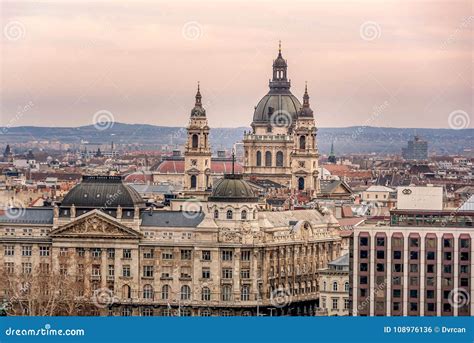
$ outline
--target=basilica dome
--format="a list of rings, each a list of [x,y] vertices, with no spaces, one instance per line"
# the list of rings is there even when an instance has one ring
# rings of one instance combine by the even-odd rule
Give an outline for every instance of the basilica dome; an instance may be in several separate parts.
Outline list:
[[[281,51],[281,44],[280,46],[277,58],[273,62],[273,69],[272,78],[269,83],[269,91],[259,102],[255,108],[252,126],[257,125],[266,124],[280,126],[286,126],[290,125],[295,121],[302,106],[300,102],[290,91],[291,83],[287,76],[287,62],[283,57]]]
[[[214,185],[212,193],[208,200],[211,202],[257,202],[258,198],[255,194],[248,182],[243,179],[241,174],[227,174]]]
[[[253,118],[253,123],[269,123],[274,120],[272,116],[282,115],[285,116],[291,116],[291,120],[295,120],[298,112],[302,107],[300,101],[288,90],[272,90],[262,98],[256,107]]]

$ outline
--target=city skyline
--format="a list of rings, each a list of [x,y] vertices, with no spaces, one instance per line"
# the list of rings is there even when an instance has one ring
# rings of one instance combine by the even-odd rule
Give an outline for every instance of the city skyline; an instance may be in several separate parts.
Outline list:
[[[267,3],[234,2],[213,6],[213,2],[158,4],[145,1],[139,3],[102,1],[58,3],[52,2],[2,2],[1,126],[79,126],[93,124],[96,112],[107,111],[115,122],[150,124],[164,126],[186,126],[193,103],[197,81],[201,81],[201,91],[211,127],[242,127],[250,124],[254,107],[268,89],[267,81],[271,76],[271,63],[276,57],[280,39],[284,58],[288,60],[288,74],[292,81],[292,93],[301,100],[306,80],[318,127],[344,127],[357,125],[400,127],[472,128],[472,72],[470,34],[473,22],[468,1],[458,1],[453,4],[419,1],[402,7],[403,0],[381,4],[371,1],[344,4],[323,2],[313,4],[302,2],[295,6],[282,3],[270,7]],[[235,16],[236,11],[245,11],[246,16]]]

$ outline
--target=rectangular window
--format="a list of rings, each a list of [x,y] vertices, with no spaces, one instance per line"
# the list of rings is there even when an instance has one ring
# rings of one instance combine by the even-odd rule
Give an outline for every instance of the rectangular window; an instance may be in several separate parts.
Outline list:
[[[241,253],[241,260],[244,261],[250,261],[251,257],[251,251],[249,250],[242,250]]]
[[[162,259],[165,260],[171,260],[173,259],[173,255],[172,251],[163,251],[162,254]]]
[[[232,256],[233,254],[232,250],[224,250],[220,253],[222,253],[222,260],[225,261],[230,261],[232,260]]]
[[[418,260],[418,251],[411,251],[410,254],[410,259],[413,260]]]
[[[418,271],[418,264],[410,264],[410,272],[415,273],[419,272]]]
[[[14,256],[14,245],[6,245],[4,248],[4,252],[5,256]]]
[[[91,250],[91,254],[93,258],[97,259],[101,257],[101,249],[99,248],[94,248]]]
[[[338,299],[336,298],[332,298],[332,309],[338,309]]]
[[[192,251],[187,249],[183,250],[181,250],[181,260],[191,260],[192,255]]]
[[[379,272],[384,272],[385,268],[385,264],[381,263],[377,263],[376,267],[376,271]]]
[[[172,278],[172,267],[168,266],[163,266],[162,269],[161,278],[165,279],[169,279]]]
[[[112,279],[114,278],[115,274],[115,270],[114,265],[108,265],[108,277]]]
[[[250,279],[250,270],[248,269],[243,269],[242,268],[240,277],[243,279]]]
[[[153,259],[154,255],[154,250],[152,249],[146,249],[148,250],[144,250],[143,254],[143,258],[146,259]]]
[[[470,239],[461,239],[460,242],[460,247],[463,248],[469,248],[470,245],[468,244],[470,243],[469,240]]]
[[[377,250],[376,254],[376,258],[379,259],[384,259],[385,257],[385,252],[382,250]]]
[[[398,250],[394,250],[396,251],[393,251],[393,259],[401,259],[402,257],[402,252]]]
[[[152,278],[153,276],[153,270],[154,270],[153,266],[146,265],[144,266],[143,267],[143,277],[145,277]]]
[[[32,263],[28,263],[30,262],[26,263],[22,263],[22,273],[25,274],[31,274],[32,270]]]
[[[410,238],[410,247],[417,247],[419,246],[419,242],[418,238]]]
[[[76,248],[76,255],[79,257],[84,257],[85,255],[85,249],[83,248]]]
[[[39,255],[43,257],[51,255],[50,254],[50,247],[48,246],[40,246],[39,249]]]
[[[210,261],[211,259],[211,251],[207,250],[203,250],[202,253],[202,260],[206,261]]]
[[[32,246],[22,246],[22,256],[32,256]]]
[[[380,247],[386,246],[385,245],[385,238],[383,237],[377,237],[376,241],[376,245]]]
[[[202,278],[205,279],[209,279],[210,277],[210,268],[204,267],[206,268],[202,268]]]
[[[189,267],[181,267],[180,274],[180,278],[187,279],[191,279],[191,268]]]
[[[64,247],[61,247],[60,249],[59,256],[67,256],[68,252],[68,248]]]
[[[434,273],[435,271],[435,265],[433,264],[428,264],[426,267],[426,272],[429,273]]]
[[[445,252],[444,255],[444,259],[446,260],[450,260],[448,261],[452,260],[452,253],[450,252]]]
[[[360,237],[360,246],[368,246],[368,237]]]
[[[225,279],[231,279],[232,277],[232,269],[230,268],[226,268],[222,269],[222,278]]]
[[[7,274],[14,274],[14,263],[12,262],[5,262],[4,267]]]
[[[366,263],[360,263],[360,271],[368,271],[368,264]]]
[[[365,259],[368,258],[368,251],[366,250],[360,250],[360,257],[361,259]]]
[[[115,259],[115,249],[113,248],[108,248],[107,251],[107,258],[110,259]]]
[[[131,277],[131,272],[130,265],[124,265],[122,268],[122,276],[125,277]]]
[[[131,259],[131,249],[123,249],[123,259]]]
[[[426,256],[427,260],[435,260],[435,257],[436,255],[434,251],[428,251]]]

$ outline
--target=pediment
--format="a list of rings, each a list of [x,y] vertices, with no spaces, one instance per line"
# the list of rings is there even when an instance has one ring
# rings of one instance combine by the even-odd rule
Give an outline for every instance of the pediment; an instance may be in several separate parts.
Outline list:
[[[141,234],[117,221],[116,219],[98,210],[94,210],[78,217],[74,220],[52,231],[50,235],[52,237],[65,237],[88,238],[100,238],[123,239],[137,239],[141,238]]]

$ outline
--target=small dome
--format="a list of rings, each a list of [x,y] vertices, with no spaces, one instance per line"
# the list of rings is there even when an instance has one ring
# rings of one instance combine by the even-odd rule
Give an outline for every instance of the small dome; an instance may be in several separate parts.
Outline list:
[[[121,176],[83,176],[82,182],[71,189],[64,198],[61,207],[69,207],[73,205],[77,208],[117,208],[119,205],[124,208],[144,207],[144,201],[135,189],[123,183]]]
[[[299,100],[289,91],[280,90],[279,92],[271,91],[261,99],[256,108],[254,113],[253,120],[254,123],[270,123],[273,114],[290,115],[293,121],[297,118],[297,114],[302,106]]]
[[[196,106],[192,109],[191,113],[191,117],[204,117],[206,116],[206,112],[204,108],[201,106]]]
[[[243,179],[241,174],[226,174],[223,179],[221,179],[214,185],[212,194],[209,198],[209,201],[218,202],[257,202],[258,198],[253,191],[249,184]]]

